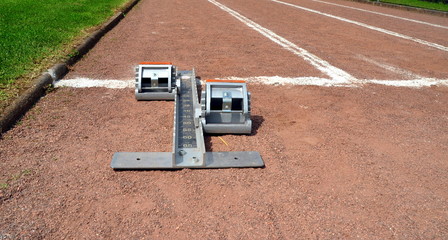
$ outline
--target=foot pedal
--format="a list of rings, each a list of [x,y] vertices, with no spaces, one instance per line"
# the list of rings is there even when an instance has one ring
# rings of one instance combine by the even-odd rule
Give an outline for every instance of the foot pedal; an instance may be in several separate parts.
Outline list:
[[[250,118],[250,94],[247,90],[247,87],[245,81],[235,80],[206,80],[206,91],[202,91],[201,100],[202,119],[201,119],[203,128],[206,133],[219,134],[251,134],[252,122]]]
[[[174,100],[174,90],[176,87],[176,68],[171,63],[167,62],[143,62],[135,68],[135,77],[136,83],[135,96],[137,100]]]

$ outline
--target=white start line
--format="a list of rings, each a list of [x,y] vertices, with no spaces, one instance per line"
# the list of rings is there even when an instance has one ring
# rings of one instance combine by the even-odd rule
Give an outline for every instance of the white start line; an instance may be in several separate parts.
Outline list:
[[[316,86],[325,87],[361,87],[367,84],[383,85],[388,86],[399,87],[418,88],[436,86],[448,86],[448,79],[423,78],[406,80],[358,80],[343,80],[335,81],[334,79],[330,79],[314,77],[292,77],[270,76],[260,76],[258,77],[250,77],[246,78],[236,77],[230,77],[222,78],[220,79],[235,80],[244,80],[249,83],[253,83],[267,85],[287,86],[288,85]],[[89,88],[96,87],[117,89],[134,88],[135,84],[135,80],[104,80],[84,78],[77,78],[73,79],[61,80],[54,83],[55,87]]]

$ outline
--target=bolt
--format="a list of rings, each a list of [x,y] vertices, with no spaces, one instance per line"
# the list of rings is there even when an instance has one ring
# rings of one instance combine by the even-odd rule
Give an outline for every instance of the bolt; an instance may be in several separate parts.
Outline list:
[[[179,155],[183,156],[186,155],[187,152],[183,150],[180,150],[179,153]]]

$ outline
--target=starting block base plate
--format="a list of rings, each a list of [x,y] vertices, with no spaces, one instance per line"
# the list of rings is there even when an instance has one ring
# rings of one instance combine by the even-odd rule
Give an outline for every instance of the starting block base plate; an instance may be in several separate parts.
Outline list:
[[[255,168],[260,167],[264,167],[264,163],[259,153],[254,151],[248,151],[246,152],[206,152],[205,155],[206,162],[205,166],[190,166],[186,167],[173,165],[173,153],[169,152],[118,152],[114,154],[111,164],[111,167],[115,170],[132,170],[155,169],[170,169],[193,168],[245,168],[250,167]]]
[[[174,92],[168,93],[170,92],[148,92],[140,93],[136,92],[135,95],[136,99],[139,100],[147,100],[151,101],[152,100],[156,101],[165,100],[174,100],[175,98],[175,94]]]

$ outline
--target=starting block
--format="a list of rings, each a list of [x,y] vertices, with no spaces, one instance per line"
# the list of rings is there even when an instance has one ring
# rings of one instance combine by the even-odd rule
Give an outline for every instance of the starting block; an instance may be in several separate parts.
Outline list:
[[[250,134],[252,129],[252,122],[250,118],[250,94],[247,90],[245,81],[233,80],[206,80],[206,90],[201,92],[201,108],[202,112],[201,119],[204,130],[206,133],[219,134]]]
[[[143,62],[135,68],[135,79],[136,81],[135,96],[137,100],[174,100],[175,96],[175,92],[174,90],[176,86],[181,85],[176,83],[176,71],[175,66],[168,62]]]
[[[250,95],[247,91],[247,87],[244,81],[207,80],[206,89],[202,92],[201,101],[199,104],[197,86],[198,82],[194,71],[177,71],[176,67],[168,63],[151,63],[143,62],[136,69],[136,87],[135,94],[137,100],[174,100],[174,115],[173,146],[171,152],[118,152],[113,155],[111,166],[114,170],[157,169],[202,168],[223,168],[264,167],[264,163],[259,153],[254,151],[234,152],[206,152],[203,133],[224,134],[232,133],[239,134],[250,134],[252,126],[250,118]]]

